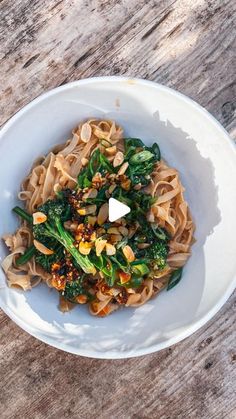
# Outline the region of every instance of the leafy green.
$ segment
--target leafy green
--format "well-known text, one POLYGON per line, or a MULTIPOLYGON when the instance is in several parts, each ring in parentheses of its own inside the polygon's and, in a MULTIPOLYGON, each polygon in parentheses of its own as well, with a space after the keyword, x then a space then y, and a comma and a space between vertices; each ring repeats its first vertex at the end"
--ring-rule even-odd
POLYGON ((123 271, 124 272, 128 273, 130 270, 130 265, 124 257, 124 256, 120 248, 117 248, 117 251, 115 256, 111 256, 111 259, 113 262, 117 267, 117 269, 119 269, 123 271))
POLYGON ((148 260, 146 259, 140 259, 136 260, 130 263, 131 267, 132 266, 143 264, 147 264, 148 262, 148 260))
POLYGON ((183 268, 181 267, 172 272, 172 274, 170 276, 169 281, 167 287, 167 291, 168 291, 176 286, 180 281, 182 277, 183 268))
POLYGON ((155 236, 160 240, 168 241, 170 238, 169 234, 163 229, 157 226, 156 224, 150 223, 150 225, 155 236))
POLYGON ((154 157, 154 154, 147 150, 143 150, 135 154, 130 158, 129 163, 133 165, 135 165, 143 163, 148 161, 154 157))
POLYGON ((119 282, 118 281, 117 285, 127 288, 137 288, 141 286, 144 280, 144 278, 143 277, 139 275, 133 274, 131 280, 127 282, 122 284, 119 282))
POLYGON ((135 149, 139 147, 144 147, 144 144, 141 139, 135 138, 125 138, 125 149, 126 151, 132 147, 136 148, 135 149))
POLYGON ((168 252, 168 246, 169 236, 164 229, 157 227, 157 230, 152 228, 152 224, 147 221, 145 215, 138 217, 140 227, 136 232, 132 239, 130 240, 129 244, 134 252, 136 257, 141 261, 143 257, 144 263, 148 264, 153 261, 155 262, 159 269, 163 269, 166 265, 166 260, 168 252), (144 249, 139 249, 139 243, 148 243, 150 246, 144 249))
POLYGON ((99 172, 102 176, 103 175, 108 172, 109 173, 114 173, 114 168, 108 160, 105 155, 102 154, 99 149, 96 149, 91 156, 88 165, 79 173, 78 178, 78 186, 82 189, 86 187, 90 187, 92 183, 92 179, 95 174, 99 172))
POLYGON ((35 247, 33 245, 29 247, 24 254, 21 255, 16 261, 16 266, 20 266, 23 265, 29 261, 34 255, 36 251, 35 247))
POLYGON ((125 144, 125 160, 129 162, 127 173, 133 185, 140 184, 145 187, 149 183, 149 179, 148 177, 153 171, 155 163, 160 160, 161 156, 159 146, 155 143, 150 147, 145 146, 143 142, 139 139, 133 138, 127 138, 124 140, 125 144))
POLYGON ((160 149, 157 143, 154 143, 151 147, 147 147, 147 149, 153 153, 155 155, 156 159, 156 160, 160 161, 161 157, 161 154, 160 149))
POLYGON ((103 253, 99 256, 97 256, 93 250, 91 251, 90 255, 90 259, 94 265, 103 275, 106 282, 109 286, 113 286, 115 284, 117 277, 117 270, 121 270, 128 273, 130 270, 130 266, 126 259, 125 259, 123 254, 121 250, 117 249, 116 254, 113 256, 108 257, 108 256, 103 253))
POLYGON ((124 142, 125 146, 125 156, 127 161, 129 160, 131 156, 135 153, 137 148, 143 148, 144 146, 143 142, 139 139, 135 138, 125 138, 124 142))
POLYGON ((104 266, 102 271, 105 276, 105 278, 107 285, 111 287, 114 285, 116 278, 117 269, 115 264, 108 258, 110 257, 105 256, 104 257, 106 261, 106 265, 104 266))
POLYGON ((18 215, 23 219, 27 221, 28 223, 32 224, 33 220, 32 215, 29 214, 23 209, 18 206, 16 206, 11 210, 14 212, 18 215))
POLYGON ((142 277, 150 272, 150 270, 147 265, 143 263, 144 264, 140 264, 134 265, 132 267, 133 274, 134 273, 138 275, 142 276, 142 277))

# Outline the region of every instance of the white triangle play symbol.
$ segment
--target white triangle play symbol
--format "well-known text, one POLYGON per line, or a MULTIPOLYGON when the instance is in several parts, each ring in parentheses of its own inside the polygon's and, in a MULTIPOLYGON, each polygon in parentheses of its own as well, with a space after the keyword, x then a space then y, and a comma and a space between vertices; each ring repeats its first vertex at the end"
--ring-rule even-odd
POLYGON ((128 206, 113 198, 110 198, 109 201, 109 221, 112 222, 113 222, 129 213, 130 212, 130 208, 128 206))

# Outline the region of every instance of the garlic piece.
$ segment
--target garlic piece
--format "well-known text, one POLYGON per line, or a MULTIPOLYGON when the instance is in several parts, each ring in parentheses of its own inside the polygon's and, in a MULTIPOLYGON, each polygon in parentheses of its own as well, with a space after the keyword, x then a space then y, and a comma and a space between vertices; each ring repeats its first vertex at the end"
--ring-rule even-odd
POLYGON ((33 243, 36 249, 40 252, 45 255, 51 255, 55 252, 53 250, 49 249, 41 243, 39 241, 35 240, 33 240, 33 243))
POLYGON ((36 212, 32 214, 33 218, 33 224, 35 225, 43 223, 47 220, 47 216, 44 213, 40 212, 36 212))

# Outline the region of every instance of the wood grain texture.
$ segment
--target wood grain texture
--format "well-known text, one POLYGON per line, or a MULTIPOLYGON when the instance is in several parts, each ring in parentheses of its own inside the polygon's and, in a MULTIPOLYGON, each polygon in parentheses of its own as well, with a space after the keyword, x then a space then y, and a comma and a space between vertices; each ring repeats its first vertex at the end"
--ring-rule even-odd
MULTIPOLYGON (((0 124, 4 124, 17 110, 44 91, 72 80, 99 75, 124 75, 147 78, 170 86, 192 97, 217 117, 235 140, 236 136, 235 112, 236 106, 235 63, 235 0, 87 0, 1 0, 0 5, 0 89, 0 124)), ((1 376, 0 393, 0 417, 4 419, 12 418, 57 419, 67 418, 130 419, 213 419, 236 419, 236 347, 235 343, 236 297, 235 292, 218 314, 206 326, 189 338, 171 348, 152 355, 128 360, 106 361, 77 357, 49 347, 26 334, 8 319, 4 313, 0 311, 0 372, 1 376)))

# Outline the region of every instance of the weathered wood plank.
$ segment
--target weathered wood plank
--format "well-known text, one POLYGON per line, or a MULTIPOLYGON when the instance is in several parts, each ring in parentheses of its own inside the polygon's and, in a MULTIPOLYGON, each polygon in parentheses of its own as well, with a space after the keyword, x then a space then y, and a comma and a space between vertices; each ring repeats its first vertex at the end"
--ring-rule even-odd
POLYGON ((14 418, 31 416, 35 418, 46 418, 69 417, 110 419, 110 417, 119 418, 167 418, 171 419, 182 418, 233 418, 236 411, 235 395, 236 371, 235 323, 236 301, 234 296, 229 301, 214 319, 198 332, 181 343, 159 353, 134 359, 111 361, 96 360, 77 357, 52 348, 34 339, 20 329, 4 316, 0 316, 1 336, 0 348, 1 352, 0 364, 2 380, 0 414, 3 418, 14 418))
MULTIPOLYGON (((210 6, 206 6, 205 2, 197 1, 189 8, 189 1, 170 1, 152 2, 148 5, 143 1, 139 1, 139 7, 135 7, 135 2, 129 2, 129 7, 122 7, 109 1, 110 7, 97 7, 94 1, 82 7, 81 2, 71 2, 70 7, 64 4, 64 13, 62 13, 63 3, 49 2, 48 12, 44 13, 43 3, 34 1, 31 5, 33 16, 38 16, 36 25, 34 20, 28 19, 24 28, 13 25, 12 37, 5 35, 4 51, 0 56, 6 55, 6 59, 2 61, 0 73, 4 88, 1 103, 2 124, 10 114, 46 89, 70 80, 96 75, 119 74, 137 75, 161 82, 178 89, 191 96, 210 109, 220 120, 228 125, 232 122, 235 111, 234 50, 235 37, 232 29, 233 21, 230 17, 234 1, 220 1, 210 2, 210 6), (17 92, 13 86, 16 73, 20 81, 17 92), (59 40, 57 31, 52 31, 52 27, 59 27, 62 35, 59 40), (188 81, 190 73, 192 75, 191 82, 188 81), (88 14, 90 18, 88 26, 88 14)), ((6 32, 5 22, 18 22, 22 14, 29 6, 25 0, 23 11, 16 7, 3 13, 0 36, 6 32), (18 13, 13 20, 14 9, 18 13)))
MULTIPOLYGON (((71 80, 98 75, 118 74, 148 78, 175 88, 194 98, 216 116, 235 139, 236 135, 235 113, 236 105, 235 68, 235 0, 229 0, 110 0, 16 0, 12 2, 1 0, 0 5, 0 88, 0 125, 20 108, 42 92, 71 80)), ((0 395, 0 418, 33 417, 37 419, 70 417, 74 418, 165 419, 188 418, 199 419, 226 418, 232 419, 236 417, 236 352, 235 337, 236 302, 234 294, 214 319, 191 337, 171 348, 152 355, 135 359, 112 361, 93 360, 74 356, 49 347, 28 335, 11 322, 4 313, 0 311, 0 370, 1 374, 0 395)))

